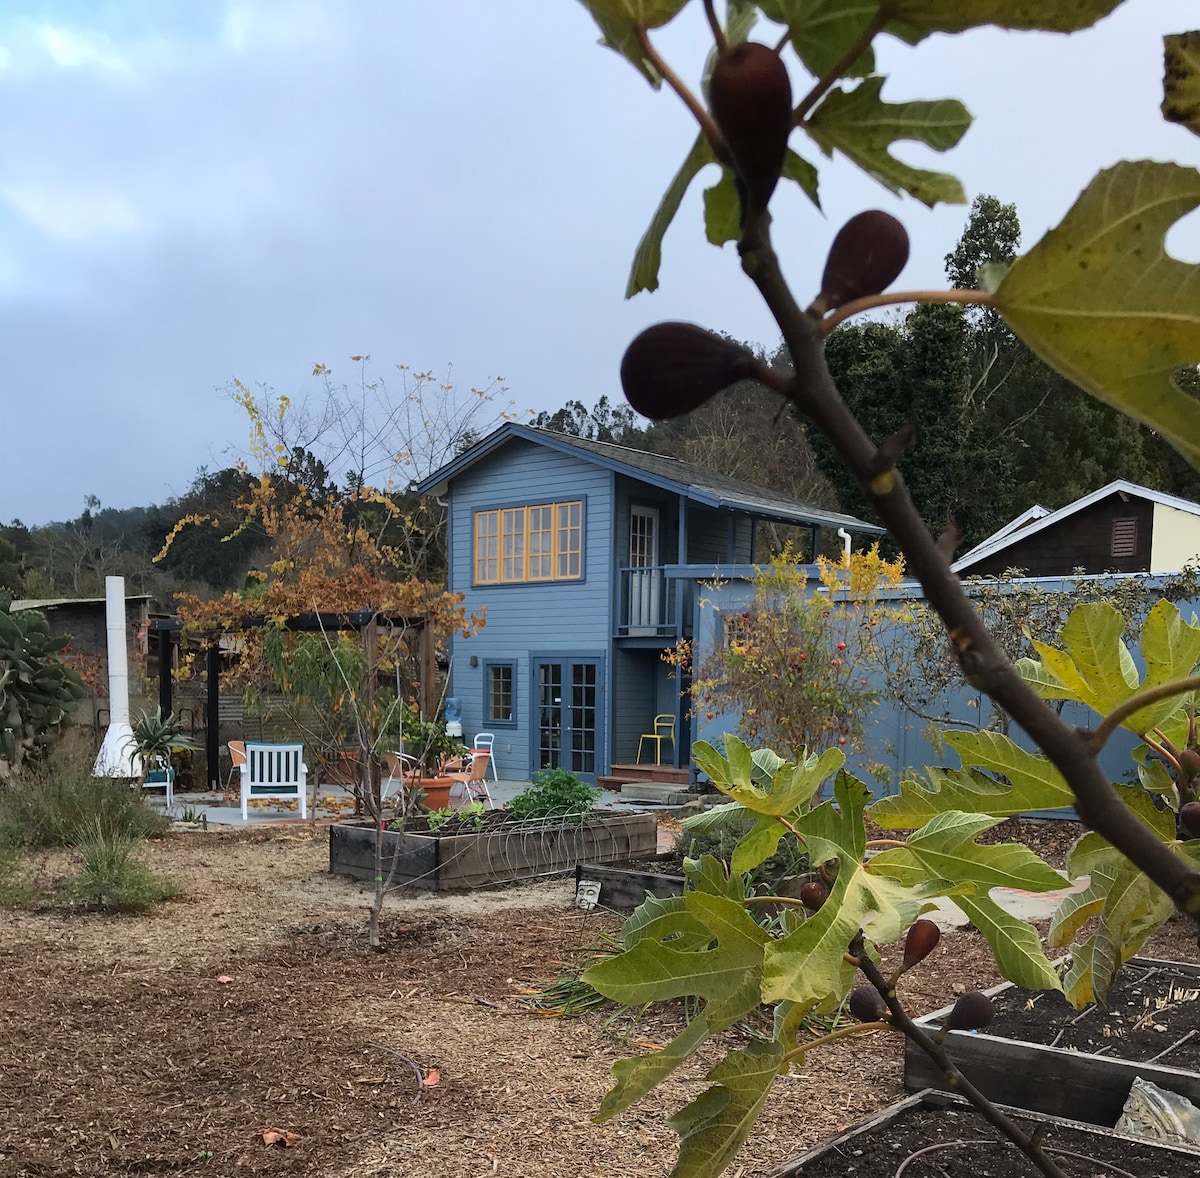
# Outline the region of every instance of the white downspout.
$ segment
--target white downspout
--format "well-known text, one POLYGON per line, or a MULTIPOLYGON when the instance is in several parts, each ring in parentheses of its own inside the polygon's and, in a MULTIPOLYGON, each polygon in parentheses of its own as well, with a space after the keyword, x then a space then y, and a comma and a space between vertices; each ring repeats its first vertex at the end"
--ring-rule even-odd
POLYGON ((848 563, 851 553, 852 539, 850 534, 846 529, 839 527, 836 534, 842 540, 844 552, 844 561, 848 563))
POLYGON ((124 577, 109 576, 105 578, 106 594, 106 620, 109 679, 110 722, 93 769, 94 776, 125 778, 141 776, 142 762, 136 751, 135 740, 130 722, 128 658, 126 631, 126 611, 124 577))

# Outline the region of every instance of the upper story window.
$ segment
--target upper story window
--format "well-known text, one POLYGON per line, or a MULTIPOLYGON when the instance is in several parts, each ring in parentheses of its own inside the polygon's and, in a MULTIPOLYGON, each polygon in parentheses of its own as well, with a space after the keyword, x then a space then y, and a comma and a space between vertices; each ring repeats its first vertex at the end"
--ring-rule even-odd
POLYGON ((582 500, 476 512, 474 518, 474 580, 476 584, 493 584, 581 579, 582 575, 582 500))

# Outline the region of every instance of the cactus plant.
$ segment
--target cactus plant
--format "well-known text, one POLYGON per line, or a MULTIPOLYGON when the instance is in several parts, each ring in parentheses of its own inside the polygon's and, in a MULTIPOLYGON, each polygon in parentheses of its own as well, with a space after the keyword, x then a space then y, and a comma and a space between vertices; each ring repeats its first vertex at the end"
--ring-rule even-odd
POLYGON ((84 696, 84 687, 76 671, 65 664, 58 655, 68 644, 68 638, 52 638, 45 615, 36 611, 11 612, 11 597, 0 593, 0 783, 16 776, 27 759, 40 757, 54 741, 76 704, 84 696))

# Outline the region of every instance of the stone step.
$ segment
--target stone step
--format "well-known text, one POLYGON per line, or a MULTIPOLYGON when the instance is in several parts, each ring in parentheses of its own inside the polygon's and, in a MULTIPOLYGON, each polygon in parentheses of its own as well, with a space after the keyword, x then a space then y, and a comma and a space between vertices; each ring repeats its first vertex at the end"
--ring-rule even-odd
POLYGON ((680 789, 677 785, 643 781, 623 783, 621 787, 621 797, 623 801, 645 801, 670 806, 681 806, 697 800, 699 795, 680 789))

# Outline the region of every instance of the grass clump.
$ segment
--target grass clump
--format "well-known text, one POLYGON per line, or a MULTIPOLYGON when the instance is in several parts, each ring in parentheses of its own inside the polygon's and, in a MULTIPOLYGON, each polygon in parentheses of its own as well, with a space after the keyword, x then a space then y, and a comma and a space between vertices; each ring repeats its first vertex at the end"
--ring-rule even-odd
POLYGON ((57 762, 0 791, 0 844, 27 849, 38 849, 75 844, 81 832, 90 830, 96 822, 103 821, 105 829, 137 839, 162 837, 169 829, 169 819, 151 808, 140 794, 120 780, 92 777, 89 766, 79 763, 57 762))
POLYGON ((140 857, 141 839, 126 832, 109 827, 103 820, 96 819, 78 832, 74 844, 80 859, 79 872, 63 882, 63 893, 77 904, 116 911, 137 911, 178 894, 180 890, 173 882, 155 875, 140 857))

